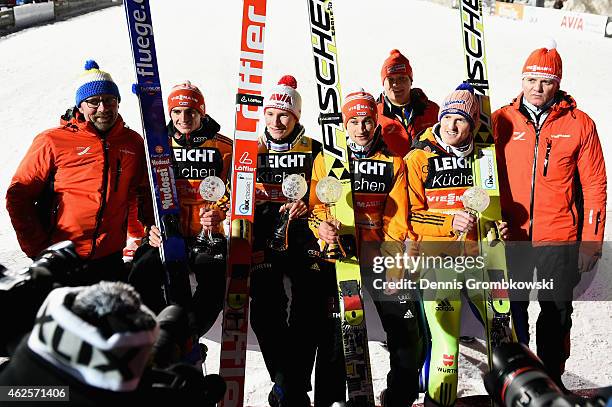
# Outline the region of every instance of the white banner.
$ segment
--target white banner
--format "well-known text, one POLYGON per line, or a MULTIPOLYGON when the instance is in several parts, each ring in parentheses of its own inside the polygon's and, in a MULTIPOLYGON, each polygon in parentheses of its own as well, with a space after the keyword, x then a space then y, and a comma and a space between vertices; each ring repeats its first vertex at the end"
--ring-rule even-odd
POLYGON ((599 15, 572 12, 548 8, 530 7, 524 7, 523 14, 523 21, 540 25, 546 29, 556 30, 560 29, 571 32, 584 33, 590 33, 601 37, 605 35, 605 29, 608 17, 599 15))
POLYGON ((26 27, 41 22, 54 20, 55 17, 54 12, 54 2, 51 2, 27 4, 14 7, 13 9, 16 27, 26 27))

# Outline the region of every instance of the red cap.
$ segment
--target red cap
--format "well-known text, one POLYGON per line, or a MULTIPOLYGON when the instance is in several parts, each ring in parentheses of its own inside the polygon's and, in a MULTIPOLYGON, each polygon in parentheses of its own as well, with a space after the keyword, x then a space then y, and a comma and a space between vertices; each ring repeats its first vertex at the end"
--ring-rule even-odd
POLYGON ((381 81, 384 83, 385 78, 390 75, 395 74, 400 74, 409 76, 411 81, 413 80, 413 73, 408 59, 397 49, 393 49, 390 53, 389 57, 384 61, 381 71, 381 81))
POLYGON ((343 121, 345 126, 349 119, 356 116, 370 116, 374 121, 376 126, 378 113, 375 99, 371 94, 366 92, 362 89, 349 93, 344 100, 342 107, 343 121))
POLYGON ((549 48, 543 48, 537 49, 530 54, 523 66, 522 77, 539 77, 551 79, 561 82, 562 74, 562 61, 560 56, 556 49, 556 44, 554 44, 549 48))
POLYGON ((203 95, 199 89, 188 81, 186 81, 173 87, 167 99, 168 106, 168 110, 170 113, 174 107, 189 107, 195 109, 203 116, 205 115, 205 103, 203 95))

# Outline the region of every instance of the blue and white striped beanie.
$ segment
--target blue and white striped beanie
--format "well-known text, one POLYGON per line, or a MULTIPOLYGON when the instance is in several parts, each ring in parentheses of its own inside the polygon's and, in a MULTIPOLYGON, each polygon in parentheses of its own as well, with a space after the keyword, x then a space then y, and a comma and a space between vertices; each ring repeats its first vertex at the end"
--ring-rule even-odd
POLYGON ((82 101, 90 97, 103 94, 107 94, 116 96, 119 102, 121 100, 118 88, 110 74, 99 69, 98 64, 93 60, 87 60, 84 67, 85 72, 80 75, 77 81, 75 102, 77 107, 79 107, 82 101))

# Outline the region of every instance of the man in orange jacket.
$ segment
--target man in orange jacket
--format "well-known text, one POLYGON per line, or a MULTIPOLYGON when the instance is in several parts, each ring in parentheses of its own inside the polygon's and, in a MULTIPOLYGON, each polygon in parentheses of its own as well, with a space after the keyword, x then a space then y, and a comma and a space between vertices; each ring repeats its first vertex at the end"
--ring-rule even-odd
MULTIPOLYGON (((84 73, 79 77, 77 84, 75 106, 60 126, 43 132, 34 138, 31 146, 18 168, 7 191, 7 208, 20 245, 27 256, 32 257, 51 244, 65 240, 72 240, 80 257, 86 261, 89 270, 74 277, 81 279, 71 283, 85 285, 104 280, 124 279, 122 253, 128 230, 128 211, 146 191, 146 170, 143 138, 126 126, 118 112, 120 96, 117 86, 108 73, 101 70, 95 61, 86 61, 84 73)), ((130 224, 130 228, 142 230, 142 225, 130 224)))
POLYGON ((412 88, 413 80, 413 72, 408 59, 399 50, 395 49, 390 52, 389 57, 385 60, 381 69, 381 79, 384 89, 384 93, 380 95, 377 102, 378 120, 382 128, 382 135, 388 147, 392 152, 400 157, 404 157, 411 150, 411 144, 418 134, 437 123, 437 119, 439 108, 437 104, 430 100, 420 88, 412 88))
MULTIPOLYGON (((522 93, 510 104, 493 113, 500 181, 502 213, 510 226, 510 240, 531 243, 508 245, 508 265, 513 280, 532 280, 535 266, 538 280, 553 279, 554 292, 539 292, 541 310, 537 323, 536 338, 538 354, 553 379, 562 386, 561 377, 569 352, 573 289, 580 279, 580 273, 591 271, 601 254, 606 212, 606 173, 603 155, 595 124, 589 116, 577 108, 576 101, 559 87, 562 75, 562 60, 554 45, 533 51, 524 64, 522 78, 522 93)), ((516 332, 520 341, 529 344, 529 335, 526 297, 514 294, 512 309, 516 332)))

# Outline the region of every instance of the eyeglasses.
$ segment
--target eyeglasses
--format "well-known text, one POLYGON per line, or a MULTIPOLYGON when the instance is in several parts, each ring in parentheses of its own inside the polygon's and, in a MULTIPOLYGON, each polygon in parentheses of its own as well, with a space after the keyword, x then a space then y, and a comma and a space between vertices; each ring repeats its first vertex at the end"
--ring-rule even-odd
POLYGON ((118 101, 117 97, 112 96, 108 96, 110 97, 96 97, 88 99, 85 100, 85 102, 89 108, 93 108, 91 109, 97 108, 103 103, 105 107, 112 107, 116 105, 118 101))

